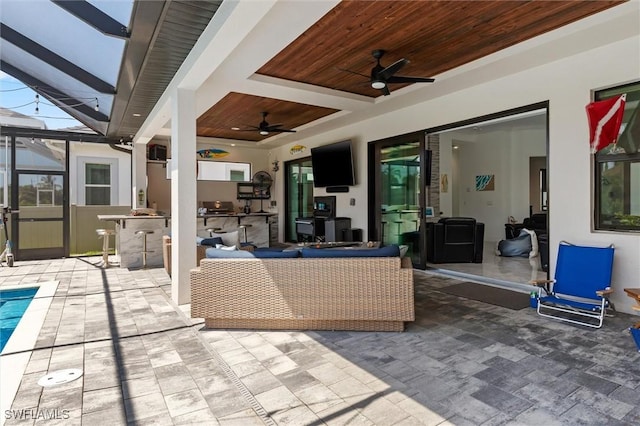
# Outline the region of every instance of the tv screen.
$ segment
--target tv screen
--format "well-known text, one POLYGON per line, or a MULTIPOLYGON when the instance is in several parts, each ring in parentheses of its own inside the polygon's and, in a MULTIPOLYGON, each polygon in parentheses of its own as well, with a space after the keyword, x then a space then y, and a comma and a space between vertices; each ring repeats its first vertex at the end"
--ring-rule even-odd
POLYGON ((311 149, 312 166, 314 185, 316 187, 345 186, 355 185, 351 140, 344 141, 317 147, 311 149))

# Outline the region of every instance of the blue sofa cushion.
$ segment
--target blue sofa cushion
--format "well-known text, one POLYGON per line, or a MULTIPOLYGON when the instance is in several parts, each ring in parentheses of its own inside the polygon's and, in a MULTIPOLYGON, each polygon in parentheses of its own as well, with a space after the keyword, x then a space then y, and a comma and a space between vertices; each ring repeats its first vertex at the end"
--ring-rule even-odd
POLYGON ((225 250, 213 248, 207 248, 205 252, 206 258, 215 258, 219 259, 232 258, 295 258, 299 257, 299 251, 297 250, 288 251, 276 250, 257 250, 253 252, 242 250, 225 250))
POLYGON ((206 258, 224 259, 227 258, 255 258, 251 252, 243 250, 227 250, 219 249, 212 247, 206 248, 205 254, 206 258))
POLYGON ((364 249, 338 248, 327 248, 323 249, 309 248, 304 248, 300 250, 302 258, 318 258, 359 257, 399 257, 400 253, 399 246, 394 244, 378 248, 364 249))
POLYGON ((296 258, 300 256, 300 250, 289 250, 285 251, 281 250, 263 250, 257 249, 252 253, 255 258, 296 258))

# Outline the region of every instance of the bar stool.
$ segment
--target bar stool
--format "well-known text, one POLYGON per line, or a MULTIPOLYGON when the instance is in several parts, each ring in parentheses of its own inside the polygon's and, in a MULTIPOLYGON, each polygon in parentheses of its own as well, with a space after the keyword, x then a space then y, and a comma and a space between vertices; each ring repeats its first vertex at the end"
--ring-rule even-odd
POLYGON ((109 260, 109 238, 111 235, 115 235, 115 230, 109 229, 98 229, 96 230, 98 237, 103 239, 102 253, 103 261, 103 267, 110 267, 109 260))
POLYGON ((141 236, 142 240, 142 267, 146 269, 147 263, 147 253, 151 253, 154 251, 151 251, 147 250, 147 236, 148 234, 152 234, 155 232, 152 230, 139 230, 135 232, 136 235, 141 236))
POLYGON ((224 229, 220 228, 209 228, 205 230, 209 233, 210 237, 213 237, 213 234, 216 233, 223 233, 227 232, 222 230, 224 229))
POLYGON ((243 229, 244 233, 244 242, 245 244, 249 243, 247 239, 247 229, 248 227, 252 227, 252 224, 244 224, 239 226, 239 229, 243 229))

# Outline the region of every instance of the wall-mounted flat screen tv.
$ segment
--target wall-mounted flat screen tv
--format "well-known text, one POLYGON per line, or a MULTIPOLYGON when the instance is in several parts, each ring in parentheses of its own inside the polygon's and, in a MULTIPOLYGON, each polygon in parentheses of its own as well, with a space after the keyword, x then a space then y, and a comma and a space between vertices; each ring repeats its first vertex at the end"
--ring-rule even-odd
POLYGON ((317 147, 311 149, 312 166, 313 174, 314 187, 351 186, 355 184, 352 148, 351 139, 317 147))

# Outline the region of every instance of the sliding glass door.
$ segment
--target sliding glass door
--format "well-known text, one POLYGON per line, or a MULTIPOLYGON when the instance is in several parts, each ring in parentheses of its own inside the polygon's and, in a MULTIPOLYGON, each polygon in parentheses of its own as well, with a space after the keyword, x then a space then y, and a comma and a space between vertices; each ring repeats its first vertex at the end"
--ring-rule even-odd
POLYGON ((407 254, 412 260, 414 267, 424 268, 426 256, 425 251, 425 225, 424 221, 425 173, 428 154, 425 150, 424 133, 419 133, 400 136, 371 143, 369 147, 370 163, 370 176, 375 184, 370 186, 370 199, 374 200, 373 208, 370 212, 370 235, 384 244, 399 244, 407 247, 407 254))
POLYGON ((297 237, 295 219, 301 217, 309 217, 313 216, 313 180, 311 158, 306 158, 285 162, 285 204, 285 241, 290 242, 297 242, 297 237))

